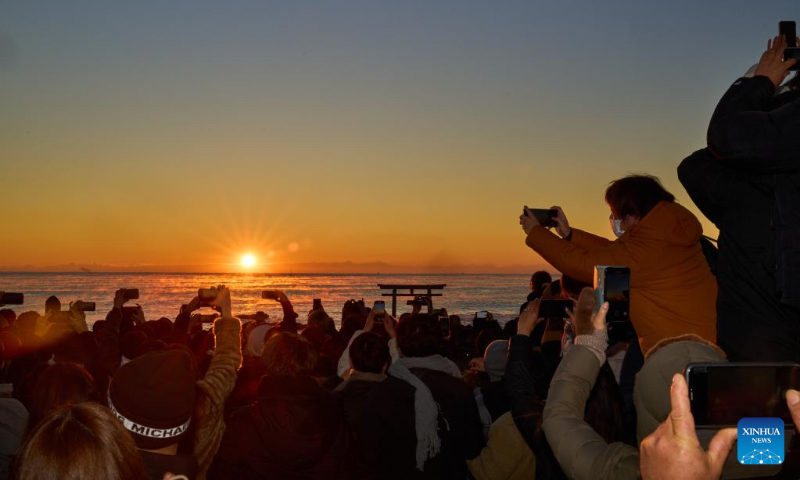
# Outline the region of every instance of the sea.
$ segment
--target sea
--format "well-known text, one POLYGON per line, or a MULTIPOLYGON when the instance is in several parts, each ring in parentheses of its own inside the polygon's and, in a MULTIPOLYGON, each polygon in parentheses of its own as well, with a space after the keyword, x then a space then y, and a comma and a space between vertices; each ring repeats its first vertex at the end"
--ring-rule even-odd
MULTIPOLYGON (((279 303, 261 298, 261 290, 282 290, 292 302, 303 323, 312 306, 313 299, 320 298, 329 315, 340 325, 342 304, 349 299, 363 300, 370 308, 375 300, 385 300, 387 311, 391 312, 391 298, 382 296, 391 291, 378 289, 378 284, 446 284, 441 297, 433 297, 434 308, 446 308, 449 314, 457 314, 467 321, 478 311, 487 310, 502 323, 516 317, 529 292, 529 276, 512 274, 401 275, 349 274, 299 274, 295 275, 255 274, 132 273, 0 273, 0 291, 24 293, 24 305, 8 306, 18 313, 33 310, 43 313, 46 298, 54 294, 61 300, 63 309, 67 308, 69 302, 80 300, 96 303, 96 311, 87 313, 87 320, 90 324, 103 318, 112 307, 115 290, 119 288, 139 288, 140 298, 126 305, 141 305, 148 320, 164 317, 174 319, 181 305, 188 302, 197 294, 197 290, 223 284, 231 288, 234 314, 251 314, 262 311, 270 315, 271 320, 280 321, 282 314, 279 303)), ((397 297, 397 315, 411 310, 406 303, 409 297, 397 297)))

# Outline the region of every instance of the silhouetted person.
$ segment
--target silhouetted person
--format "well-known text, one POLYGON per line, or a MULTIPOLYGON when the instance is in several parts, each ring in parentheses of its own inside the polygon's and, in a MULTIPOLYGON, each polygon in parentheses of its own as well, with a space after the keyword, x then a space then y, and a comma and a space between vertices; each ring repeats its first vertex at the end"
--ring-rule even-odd
POLYGON ((541 297, 542 293, 548 284, 552 283, 552 277, 547 271, 536 271, 531 277, 529 285, 531 292, 528 294, 527 301, 532 301, 541 297))
POLYGON ((718 342, 732 360, 775 360, 800 361, 800 202, 800 81, 797 77, 776 96, 778 89, 792 61, 781 62, 782 42, 765 52, 752 78, 738 78, 719 102, 708 128, 708 148, 695 152, 678 166, 679 179, 697 206, 720 230, 718 246, 717 275, 719 294, 717 302, 718 322, 718 342))

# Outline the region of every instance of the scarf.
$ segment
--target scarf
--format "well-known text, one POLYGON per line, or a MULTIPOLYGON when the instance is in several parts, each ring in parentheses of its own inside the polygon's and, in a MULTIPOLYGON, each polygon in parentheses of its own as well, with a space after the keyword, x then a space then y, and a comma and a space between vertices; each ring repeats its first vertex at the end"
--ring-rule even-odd
POLYGON ((402 357, 396 361, 393 361, 389 369, 390 374, 412 385, 415 389, 415 428, 417 440, 416 453, 416 464, 418 470, 423 471, 425 462, 439 453, 441 445, 441 441, 438 434, 438 425, 439 407, 426 385, 415 375, 411 372, 409 368, 422 368, 444 372, 458 378, 462 378, 460 370, 452 361, 439 355, 434 355, 426 357, 402 357))

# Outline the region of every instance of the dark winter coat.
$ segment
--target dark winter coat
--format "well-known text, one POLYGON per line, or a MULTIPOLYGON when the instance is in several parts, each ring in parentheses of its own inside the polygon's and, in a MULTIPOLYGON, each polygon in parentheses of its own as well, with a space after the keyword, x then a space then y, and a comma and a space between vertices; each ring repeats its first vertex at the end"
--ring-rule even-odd
POLYGON ((409 479, 465 479, 468 474, 466 460, 476 458, 485 444, 482 425, 472 390, 460 379, 443 372, 421 368, 410 368, 411 372, 421 379, 429 389, 440 408, 439 435, 441 439, 441 452, 425 464, 424 473, 416 469, 416 441, 414 399, 415 390, 412 385, 391 375, 373 388, 358 426, 357 433, 361 444, 367 447, 360 453, 367 464, 366 478, 409 479))
POLYGON ((684 160, 678 168, 679 179, 696 205, 720 229, 717 274, 719 289, 717 301, 718 325, 718 343, 732 360, 800 360, 800 266, 800 97, 800 92, 773 98, 774 86, 768 78, 760 77, 738 79, 719 102, 708 130, 708 149, 699 150, 684 160))
POLYGON ((312 377, 287 377, 265 376, 259 386, 259 402, 234 412, 229 422, 219 450, 209 471, 208 479, 341 479, 350 478, 353 462, 351 443, 347 429, 341 400, 335 395, 322 389, 312 377))

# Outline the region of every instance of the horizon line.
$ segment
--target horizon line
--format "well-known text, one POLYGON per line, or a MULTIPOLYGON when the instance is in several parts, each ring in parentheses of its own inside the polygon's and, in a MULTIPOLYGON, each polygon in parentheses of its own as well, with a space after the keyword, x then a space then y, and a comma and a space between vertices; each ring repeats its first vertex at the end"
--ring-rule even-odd
POLYGON ((404 272, 400 273, 384 272, 211 272, 189 271, 79 271, 44 271, 22 270, 18 271, 8 270, 0 270, 0 275, 5 274, 105 274, 166 274, 179 275, 183 274, 192 275, 272 275, 280 276, 307 275, 407 275, 523 275, 527 275, 524 273, 502 272, 451 272, 447 271, 441 272, 404 272))

